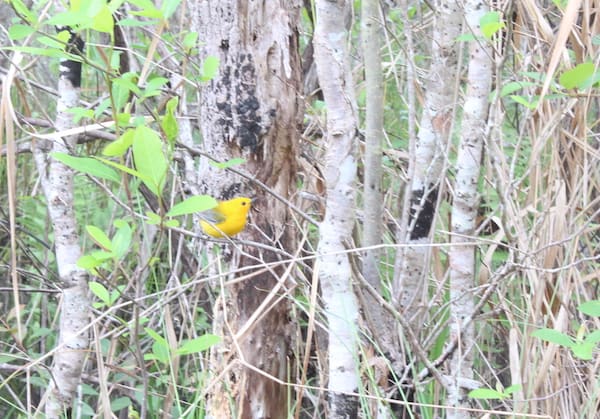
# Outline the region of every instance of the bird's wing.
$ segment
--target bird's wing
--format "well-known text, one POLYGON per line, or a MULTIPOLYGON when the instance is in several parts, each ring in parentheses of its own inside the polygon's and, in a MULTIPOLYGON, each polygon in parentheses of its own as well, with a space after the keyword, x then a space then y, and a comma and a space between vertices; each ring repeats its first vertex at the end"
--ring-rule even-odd
POLYGON ((206 221, 211 224, 217 224, 222 222, 225 221, 225 216, 211 209, 200 213, 200 218, 205 221, 206 221))

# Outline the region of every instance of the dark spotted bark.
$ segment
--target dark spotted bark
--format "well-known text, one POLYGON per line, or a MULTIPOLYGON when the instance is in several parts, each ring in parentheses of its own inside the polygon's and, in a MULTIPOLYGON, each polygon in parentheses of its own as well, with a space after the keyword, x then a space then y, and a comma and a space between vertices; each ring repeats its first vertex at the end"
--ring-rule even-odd
MULTIPOLYGON (((298 94, 301 90, 301 69, 298 44, 299 1, 240 2, 219 0, 200 2, 197 16, 202 58, 217 57, 220 62, 218 75, 202 88, 200 114, 202 137, 206 153, 219 162, 242 156, 247 162, 236 168, 250 175, 250 179, 211 166, 208 159, 201 160, 198 181, 202 191, 223 199, 239 196, 253 196, 252 223, 238 238, 264 243, 293 252, 295 243, 288 208, 252 179, 258 180, 277 195, 288 198, 294 194, 299 130, 302 113, 298 94)), ((215 417, 274 418, 286 417, 289 407, 287 399, 288 389, 267 376, 287 382, 292 372, 293 363, 287 358, 290 351, 290 325, 287 299, 276 300, 287 288, 284 278, 285 266, 264 269, 263 264, 277 261, 281 255, 249 246, 243 246, 239 266, 256 266, 256 271, 243 271, 248 277, 225 288, 215 308, 215 330, 224 337, 224 345, 213 352, 212 367, 215 375, 231 365, 235 365, 210 395, 209 412, 215 417), (270 304, 263 304, 268 297, 270 304)))

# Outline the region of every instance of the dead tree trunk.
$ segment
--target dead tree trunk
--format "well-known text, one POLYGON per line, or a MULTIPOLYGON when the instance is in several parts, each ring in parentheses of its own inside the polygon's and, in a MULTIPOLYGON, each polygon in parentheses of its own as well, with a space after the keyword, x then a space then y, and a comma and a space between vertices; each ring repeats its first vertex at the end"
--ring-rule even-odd
MULTIPOLYGON (((205 157, 201 160, 198 180, 201 190, 222 199, 245 195, 253 197, 252 223, 238 237, 294 252, 295 243, 288 207, 273 196, 291 197, 295 189, 297 143, 302 113, 298 94, 301 90, 300 61, 298 46, 298 27, 300 19, 300 2, 244 2, 219 0, 199 2, 198 7, 198 30, 202 58, 217 57, 220 62, 218 75, 201 89, 200 119, 203 142, 207 154, 220 162, 241 156, 247 162, 235 168, 248 174, 247 178, 213 167, 205 157), (254 178, 267 186, 268 190, 256 183, 254 178)), ((209 412, 213 417, 278 418, 286 416, 289 404, 286 400, 288 389, 274 380, 288 380, 293 370, 288 354, 290 347, 290 328, 287 299, 281 298, 289 289, 285 273, 287 264, 265 268, 265 264, 279 260, 280 255, 248 245, 237 246, 240 267, 256 266, 256 270, 244 270, 245 279, 223 287, 215 311, 215 330, 225 338, 224 345, 213 351, 212 366, 215 376, 226 369, 232 367, 210 395, 209 412)))

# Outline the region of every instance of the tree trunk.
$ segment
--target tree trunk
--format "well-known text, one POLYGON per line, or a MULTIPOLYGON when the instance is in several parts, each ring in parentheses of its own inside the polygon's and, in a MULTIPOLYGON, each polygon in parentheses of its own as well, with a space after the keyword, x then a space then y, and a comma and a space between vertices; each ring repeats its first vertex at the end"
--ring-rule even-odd
MULTIPOLYGON (((361 4, 361 33, 362 49, 365 72, 366 103, 365 116, 364 178, 363 191, 363 245, 366 249, 362 261, 362 276, 376 292, 381 293, 381 283, 379 271, 380 252, 377 246, 381 244, 383 219, 382 218, 383 199, 381 191, 382 173, 382 150, 384 114, 384 96, 381 45, 381 16, 379 2, 375 0, 363 0, 361 4)), ((396 364, 399 359, 398 336, 396 322, 371 293, 367 291, 361 293, 361 311, 366 320, 369 331, 372 335, 377 346, 378 356, 387 356, 392 364, 396 364)), ((378 401, 378 418, 386 418, 388 413, 382 402, 378 401)))
POLYGON ((348 35, 344 19, 350 15, 350 3, 346 1, 333 2, 325 0, 317 0, 315 4, 316 16, 314 43, 317 71, 327 109, 327 133, 324 175, 327 194, 325 218, 321 224, 317 263, 329 333, 328 338, 329 418, 352 418, 357 416, 357 398, 347 394, 358 390, 357 351, 357 328, 358 308, 352 286, 352 274, 350 262, 345 250, 351 239, 351 234, 354 223, 356 163, 356 145, 355 140, 357 125, 356 103, 349 62, 348 35))
POLYGON ((419 330, 423 302, 427 291, 427 278, 430 249, 426 245, 430 243, 432 227, 434 222, 443 175, 445 157, 454 108, 453 103, 458 55, 456 45, 456 37, 460 34, 462 14, 459 5, 454 1, 446 1, 437 3, 432 44, 432 61, 426 83, 426 94, 415 151, 411 157, 409 171, 412 175, 406 192, 410 196, 405 200, 410 207, 404 209, 404 214, 399 242, 409 244, 397 254, 395 265, 394 296, 396 303, 410 322, 414 325, 414 330, 419 330))
MULTIPOLYGON (((73 171, 63 164, 51 158, 44 144, 36 145, 33 150, 35 161, 42 180, 43 191, 48 202, 48 211, 52 224, 55 240, 54 245, 59 276, 61 280, 62 294, 59 337, 52 369, 52 380, 49 388, 45 412, 47 418, 59 418, 66 409, 70 409, 77 387, 80 383, 81 374, 89 343, 88 331, 83 331, 88 324, 90 307, 87 273, 76 264, 82 252, 80 247, 74 208, 73 171)), ((81 63, 68 60, 61 60, 58 87, 57 115, 55 124, 58 134, 49 146, 52 152, 68 153, 76 143, 76 137, 62 137, 60 132, 73 127, 73 115, 66 111, 78 105, 81 80, 81 63)), ((73 32, 66 51, 76 54, 82 53, 84 42, 73 32)))
MULTIPOLYGON (((298 29, 300 14, 300 1, 245 2, 216 0, 200 2, 198 6, 198 30, 202 58, 217 57, 221 63, 217 76, 202 88, 200 114, 202 137, 206 153, 221 162, 240 156, 247 162, 237 168, 249 175, 247 179, 210 165, 207 158, 201 159, 198 183, 203 191, 222 199, 245 195, 253 197, 252 223, 238 237, 264 243, 293 252, 295 244, 288 206, 273 197, 291 198, 295 190, 296 158, 302 110, 298 97, 301 87, 298 29), (265 184, 269 190, 261 189, 253 178, 265 184)), ((210 395, 209 414, 216 418, 285 418, 290 404, 286 402, 288 388, 274 380, 289 380, 294 369, 288 358, 290 350, 290 325, 287 299, 276 300, 288 290, 284 264, 265 269, 264 264, 279 260, 276 253, 250 246, 235 246, 242 251, 239 266, 257 266, 255 271, 244 271, 244 279, 222 289, 215 311, 215 329, 224 339, 224 343, 213 350, 211 367, 216 375, 229 369, 210 395)))
MULTIPOLYGON (((455 340, 460 334, 459 344, 450 361, 450 378, 447 388, 448 392, 447 405, 455 407, 468 407, 465 388, 461 387, 461 381, 473 378, 473 364, 475 337, 474 323, 464 324, 464 319, 473 318, 475 304, 473 290, 475 286, 475 248, 473 244, 479 203, 478 188, 487 121, 488 109, 488 97, 491 89, 492 71, 491 49, 489 40, 483 39, 479 23, 481 18, 488 10, 487 3, 480 0, 470 0, 465 3, 467 28, 478 38, 469 44, 469 62, 467 78, 467 88, 461 130, 462 134, 458 151, 452 211, 452 230, 450 256, 450 337, 455 340)), ((470 416, 467 410, 452 410, 448 410, 448 418, 464 418, 470 416)))

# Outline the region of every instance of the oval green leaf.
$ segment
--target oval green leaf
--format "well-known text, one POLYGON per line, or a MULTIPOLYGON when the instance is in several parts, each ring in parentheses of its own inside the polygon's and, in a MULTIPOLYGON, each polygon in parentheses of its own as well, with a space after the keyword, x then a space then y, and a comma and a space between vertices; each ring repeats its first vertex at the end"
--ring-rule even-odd
POLYGON ((213 197, 206 195, 196 195, 198 196, 193 196, 179 203, 174 205, 166 215, 172 217, 206 211, 213 208, 217 205, 217 201, 213 197))

